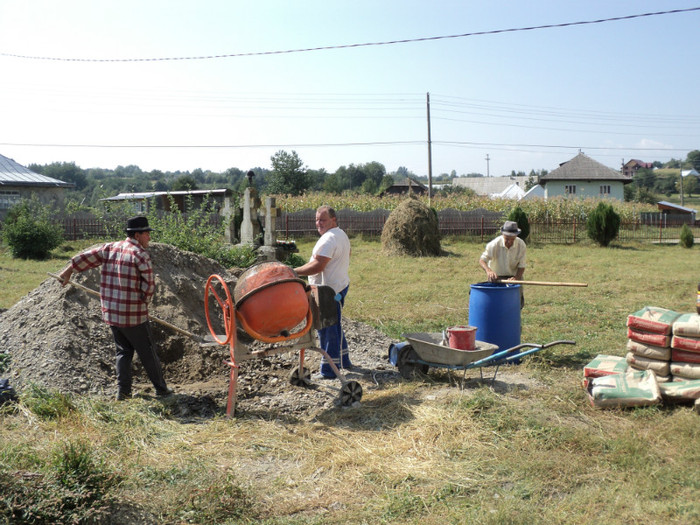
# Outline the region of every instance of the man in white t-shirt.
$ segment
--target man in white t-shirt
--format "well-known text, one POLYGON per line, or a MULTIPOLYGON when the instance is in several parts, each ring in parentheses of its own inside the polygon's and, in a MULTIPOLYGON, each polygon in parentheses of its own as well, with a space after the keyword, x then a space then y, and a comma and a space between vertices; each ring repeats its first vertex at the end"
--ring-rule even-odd
MULTIPOLYGON (((325 350, 338 368, 348 368, 352 366, 350 361, 347 342, 342 329, 341 320, 341 311, 349 286, 349 277, 348 273, 351 249, 349 240, 345 232, 338 227, 336 213, 334 209, 329 206, 321 206, 316 211, 316 226, 321 237, 314 247, 309 262, 295 269, 299 276, 309 276, 309 284, 330 286, 336 293, 337 323, 318 331, 320 347, 325 350)), ((321 364, 320 377, 326 379, 332 379, 336 377, 331 367, 324 358, 321 364)))
MULTIPOLYGON (((526 265, 526 243, 517 236, 522 232, 515 221, 506 221, 501 229, 501 235, 488 243, 480 258, 479 263, 486 273, 489 282, 500 280, 522 280, 526 265)), ((521 308, 525 305, 521 287, 521 308)))

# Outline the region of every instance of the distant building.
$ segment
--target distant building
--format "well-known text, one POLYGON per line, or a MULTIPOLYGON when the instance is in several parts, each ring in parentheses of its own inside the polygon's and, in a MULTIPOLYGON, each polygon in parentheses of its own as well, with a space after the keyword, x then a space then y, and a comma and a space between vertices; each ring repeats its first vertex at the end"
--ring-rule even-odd
POLYGON ((188 199, 192 199, 192 207, 199 208, 206 199, 210 199, 216 211, 221 212, 230 205, 230 197, 233 192, 229 189, 214 189, 210 190, 162 191, 120 193, 113 197, 101 199, 101 202, 108 203, 130 202, 134 213, 149 213, 154 205, 156 210, 172 211, 171 201, 180 212, 185 211, 188 199))
POLYGON ((624 185, 632 182, 632 178, 625 176, 620 172, 606 166, 594 160, 580 152, 576 157, 559 165, 556 169, 539 178, 539 183, 544 187, 545 199, 558 196, 563 196, 573 198, 585 198, 590 197, 595 198, 624 200, 624 185))
POLYGON ((62 209, 64 205, 65 189, 74 187, 74 184, 38 174, 10 159, 0 154, 0 220, 4 219, 8 210, 23 199, 30 199, 34 194, 42 204, 58 209, 62 209))
POLYGON ((640 169, 652 169, 654 164, 650 163, 644 162, 636 159, 632 159, 624 164, 622 170, 622 174, 627 177, 632 177, 640 169))
POLYGON ((531 187, 520 200, 530 200, 539 198, 543 200, 545 196, 544 187, 538 184, 531 187))
POLYGON ((477 195, 488 196, 486 195, 498 194, 502 192, 512 185, 516 185, 524 190, 529 177, 527 176, 502 176, 497 177, 458 177, 453 179, 452 186, 459 186, 472 189, 477 195))
POLYGON ((665 201, 656 202, 661 214, 670 217, 674 217, 687 218, 687 223, 692 224, 696 223, 697 210, 685 207, 665 201))
POLYGON ((388 195, 393 195, 406 194, 410 192, 417 195, 428 194, 428 187, 417 180, 410 177, 408 177, 400 181, 396 181, 393 185, 389 187, 380 194, 381 196, 388 195))
POLYGON ((490 198, 495 199, 499 198, 504 199, 521 200, 526 194, 525 190, 516 184, 513 183, 508 186, 502 191, 497 193, 493 193, 489 195, 490 198))

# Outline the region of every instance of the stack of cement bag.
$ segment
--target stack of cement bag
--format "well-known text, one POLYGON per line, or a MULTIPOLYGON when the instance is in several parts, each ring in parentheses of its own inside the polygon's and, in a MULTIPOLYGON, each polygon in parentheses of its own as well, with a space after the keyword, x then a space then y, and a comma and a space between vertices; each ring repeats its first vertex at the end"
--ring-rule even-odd
POLYGON ((584 367, 584 386, 592 406, 601 408, 646 406, 664 403, 694 402, 696 412, 700 413, 700 314, 683 314, 656 307, 646 307, 630 315, 627 320, 627 356, 599 355, 584 367))
POLYGON ((673 324, 682 314, 667 309, 648 306, 628 316, 627 322, 628 332, 628 337, 626 361, 633 368, 637 370, 650 370, 654 372, 659 383, 672 381, 671 370, 672 352, 671 348, 673 324))
POLYGON ((682 314, 673 322, 671 345, 671 357, 670 370, 674 380, 685 380, 700 379, 700 315, 696 314, 682 314))

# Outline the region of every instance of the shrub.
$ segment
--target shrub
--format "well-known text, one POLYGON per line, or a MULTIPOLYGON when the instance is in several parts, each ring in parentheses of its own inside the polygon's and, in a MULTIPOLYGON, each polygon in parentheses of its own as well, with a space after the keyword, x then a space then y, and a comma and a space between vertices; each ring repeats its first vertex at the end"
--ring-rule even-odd
POLYGON ((688 225, 684 224, 681 230, 680 235, 680 245, 686 248, 692 248, 694 244, 694 237, 692 232, 688 225))
POLYGON ((516 222, 521 232, 519 236, 522 240, 526 240, 529 236, 530 228, 529 221, 526 214, 523 209, 517 206, 508 214, 507 220, 516 222))
POLYGON ((611 205, 604 202, 600 202, 597 207, 589 216, 587 222, 587 232, 589 237, 601 246, 608 246, 612 240, 616 238, 619 232, 620 225, 621 221, 620 216, 616 213, 611 205))
POLYGON ((63 234, 61 226, 52 222, 49 216, 49 208, 43 205, 35 197, 30 200, 23 200, 8 212, 3 229, 3 240, 10 248, 13 257, 18 258, 38 260, 47 259, 53 249, 60 245, 63 239, 63 234))

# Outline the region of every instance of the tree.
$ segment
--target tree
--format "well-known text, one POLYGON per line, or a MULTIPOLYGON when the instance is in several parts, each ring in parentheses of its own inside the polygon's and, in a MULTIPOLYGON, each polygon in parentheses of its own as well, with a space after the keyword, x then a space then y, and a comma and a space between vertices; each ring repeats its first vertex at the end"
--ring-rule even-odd
POLYGON ((37 173, 66 182, 74 183, 76 190, 81 190, 86 187, 87 181, 85 172, 73 162, 65 162, 61 163, 55 162, 44 166, 33 164, 29 165, 29 169, 37 173))
POLYGON ((289 153, 281 149, 271 157, 272 169, 267 189, 268 193, 277 194, 285 194, 296 196, 303 194, 309 187, 309 180, 305 166, 295 151, 289 153))
POLYGON ((692 248, 694 244, 694 237, 692 232, 688 225, 684 223, 680 233, 680 245, 686 248, 692 248))
POLYGON ((523 209, 517 206, 508 214, 507 220, 516 222, 521 232, 518 236, 524 241, 529 237, 530 228, 529 221, 526 214, 523 209))
POLYGON ((23 200, 8 211, 2 232, 4 241, 11 249, 13 257, 18 258, 42 260, 47 258, 52 250, 60 245, 63 237, 62 226, 51 219, 49 208, 41 204, 34 196, 31 200, 23 200))
POLYGON ((686 162, 690 164, 695 171, 700 171, 700 150, 694 150, 688 153, 686 162))
MULTIPOLYGON (((682 187, 683 191, 688 197, 692 197, 692 192, 696 190, 697 184, 698 179, 693 175, 689 175, 683 178, 682 187)), ((681 188, 681 183, 679 179, 675 184, 675 187, 680 194, 681 188)))
POLYGON ((620 216, 616 213, 611 205, 604 202, 600 202, 597 207, 590 214, 587 221, 587 232, 589 237, 601 246, 605 247, 609 245, 611 241, 617 237, 621 221, 620 216))
POLYGON ((174 181, 171 187, 172 191, 190 191, 195 190, 198 188, 196 180, 190 175, 183 175, 174 181))

